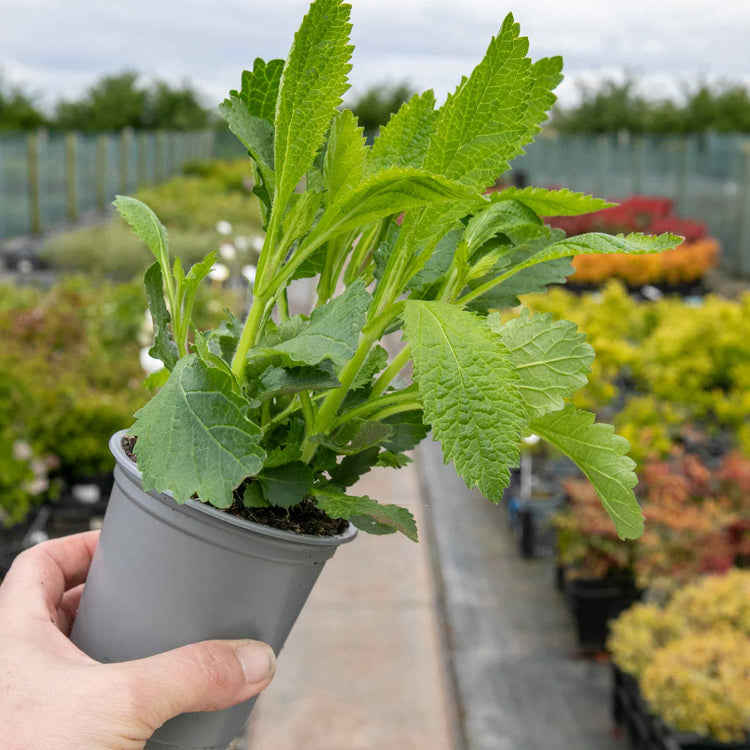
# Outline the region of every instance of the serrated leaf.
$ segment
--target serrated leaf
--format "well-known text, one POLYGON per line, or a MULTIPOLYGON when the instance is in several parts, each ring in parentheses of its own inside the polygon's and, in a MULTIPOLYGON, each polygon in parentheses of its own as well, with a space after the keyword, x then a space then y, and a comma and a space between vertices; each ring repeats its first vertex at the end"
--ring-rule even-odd
POLYGON ((409 101, 404 103, 380 131, 368 156, 366 168, 368 172, 374 173, 390 166, 404 166, 421 167, 429 145, 431 134, 439 114, 435 109, 435 98, 432 89, 420 94, 415 94, 409 101))
POLYGON ((186 310, 191 310, 200 283, 207 277, 214 265, 218 254, 217 251, 211 251, 203 260, 193 264, 185 277, 183 281, 184 299, 184 306, 186 310))
POLYGON ((443 204, 465 200, 474 194, 461 183, 412 167, 392 167, 368 176, 353 190, 340 194, 340 198, 325 211, 309 238, 309 243, 317 245, 329 238, 409 209, 434 204, 443 204))
POLYGON ((232 381, 234 390, 239 391, 239 387, 235 379, 230 367, 222 357, 211 350, 206 334, 200 331, 196 331, 194 341, 194 351, 203 362, 211 367, 215 367, 223 371, 232 381))
POLYGON ((487 498, 498 503, 509 482, 509 469, 518 463, 521 430, 526 420, 523 404, 517 387, 518 378, 502 340, 483 320, 448 303, 406 300, 404 338, 411 347, 415 379, 418 383, 425 421, 431 425, 435 438, 441 442, 446 462, 452 460, 469 487, 477 485, 487 498))
POLYGON ((290 442, 282 447, 278 447, 268 450, 266 459, 264 463, 264 468, 268 469, 277 467, 289 463, 297 461, 301 458, 301 442, 290 442))
POLYGON ((519 377, 518 389, 526 404, 532 417, 563 409, 565 400, 586 384, 595 354, 593 349, 586 341, 586 335, 578 331, 576 324, 565 320, 555 321, 550 313, 531 316, 525 308, 520 316, 503 324, 498 314, 489 315, 488 325, 500 335, 508 351, 511 360, 519 377))
POLYGON ((682 242, 682 238, 669 233, 654 236, 637 233, 612 235, 603 233, 587 233, 557 241, 534 253, 515 266, 514 273, 539 263, 559 258, 587 254, 614 254, 618 253, 633 254, 643 254, 661 252, 675 247, 682 242))
POLYGON ((153 211, 143 202, 133 197, 117 195, 113 203, 120 214, 127 222, 141 241, 145 243, 164 270, 168 270, 170 266, 169 261, 169 247, 167 231, 153 211))
POLYGON ((418 542, 417 528, 413 515, 407 509, 394 505, 382 505, 367 496, 349 496, 328 488, 314 490, 316 502, 319 508, 332 518, 341 518, 350 521, 363 531, 370 533, 381 534, 393 533, 398 530, 413 541, 418 542))
POLYGON ((392 429, 381 421, 373 420, 351 420, 333 436, 323 433, 313 436, 312 441, 334 450, 340 455, 353 455, 369 449, 382 443, 392 435, 392 429))
POLYGON ((154 344, 149 350, 149 355, 162 361, 168 370, 173 370, 178 358, 178 350, 175 342, 168 328, 171 318, 164 298, 162 270, 159 261, 152 264, 147 270, 144 277, 144 282, 148 305, 151 315, 154 332, 154 344))
POLYGON ((508 168, 508 162, 520 153, 522 145, 529 140, 529 129, 538 119, 538 113, 532 105, 532 94, 535 83, 530 61, 526 56, 529 41, 519 36, 519 27, 509 13, 497 36, 493 38, 483 59, 468 78, 463 80, 441 109, 424 163, 425 169, 451 177, 482 190, 494 182, 498 176, 508 168))
POLYGON ((219 113, 226 122, 230 130, 242 143, 248 151, 250 155, 262 169, 266 188, 271 187, 274 164, 274 131, 272 123, 251 113, 246 102, 235 95, 231 95, 219 105, 219 113))
POLYGON ((508 200, 515 200, 524 204, 540 216, 573 216, 594 212, 617 205, 587 194, 573 192, 565 188, 552 190, 530 186, 525 188, 510 187, 494 193, 490 197, 492 202, 500 202, 508 200))
POLYGON ((345 489, 353 485, 376 464, 380 450, 380 446, 376 445, 368 449, 352 455, 345 456, 343 459, 330 473, 331 484, 345 489))
POLYGON ((298 335, 275 346, 274 351, 284 354, 294 364, 316 365, 326 359, 330 359, 337 367, 342 367, 354 354, 357 348, 361 331, 364 325, 371 298, 363 282, 359 279, 349 286, 343 293, 326 304, 313 310, 309 325, 301 330, 298 335))
POLYGON ((350 387, 350 391, 355 391, 370 385, 374 376, 385 368, 388 363, 388 352, 382 347, 376 344, 368 353, 364 363, 358 372, 350 387))
POLYGON ((303 391, 321 391, 339 387, 341 384, 334 372, 332 364, 328 361, 324 361, 316 366, 306 366, 290 368, 277 367, 273 366, 267 368, 260 377, 258 398, 262 401, 281 395, 289 395, 303 391))
POLYGON ((323 166, 323 183, 327 191, 326 200, 330 204, 342 193, 350 192, 361 181, 368 150, 366 146, 362 128, 358 127, 356 118, 350 110, 344 110, 337 115, 333 122, 328 139, 323 166))
POLYGON ((517 201, 508 200, 503 202, 490 203, 468 221, 463 239, 467 242, 470 253, 474 251, 499 233, 506 233, 510 230, 529 226, 536 227, 541 226, 542 222, 533 210, 522 203, 517 201))
POLYGON ((634 471, 635 462, 626 455, 629 449, 628 440, 615 434, 613 426, 606 424, 596 424, 594 415, 577 409, 568 404, 563 410, 536 418, 529 423, 529 428, 552 444, 574 461, 588 478, 596 490, 621 539, 636 539, 643 533, 643 517, 633 490, 637 483, 637 477, 634 471))
POLYGON ((382 443, 383 447, 394 453, 399 453, 413 449, 425 438, 430 428, 424 424, 422 410, 415 409, 392 415, 381 420, 386 425, 392 429, 392 435, 382 443))
POLYGON ((353 47, 348 43, 351 26, 349 22, 350 6, 338 0, 314 0, 295 37, 282 73, 276 113, 274 150, 277 175, 277 198, 283 205, 312 164, 316 154, 322 146, 330 124, 348 86, 347 75, 351 67, 349 60, 353 47))
POLYGON ((382 451, 378 456, 377 460, 375 465, 395 469, 399 469, 413 463, 413 459, 403 453, 394 453, 390 451, 382 451))
POLYGON ((422 269, 411 278, 406 287, 407 291, 424 291, 437 282, 449 270, 459 241, 462 235, 462 230, 453 230, 445 234, 436 245, 422 269))
POLYGON ((264 499, 272 506, 287 508, 299 503, 311 495, 313 475, 309 466, 301 462, 292 462, 273 468, 264 468, 257 478, 262 487, 264 499))
POLYGON ((136 422, 129 433, 138 437, 135 451, 145 490, 170 490, 177 501, 183 503, 195 494, 203 501, 220 508, 230 507, 233 491, 245 478, 256 475, 262 467, 265 454, 258 444, 262 434, 261 429, 247 417, 248 403, 233 391, 231 379, 221 370, 205 365, 194 353, 179 360, 167 382, 157 394, 135 414, 136 422))
POLYGON ((273 124, 275 116, 279 86, 284 65, 284 60, 274 59, 267 62, 256 57, 252 71, 244 71, 242 77, 242 85, 240 93, 240 97, 245 103, 250 113, 273 124))

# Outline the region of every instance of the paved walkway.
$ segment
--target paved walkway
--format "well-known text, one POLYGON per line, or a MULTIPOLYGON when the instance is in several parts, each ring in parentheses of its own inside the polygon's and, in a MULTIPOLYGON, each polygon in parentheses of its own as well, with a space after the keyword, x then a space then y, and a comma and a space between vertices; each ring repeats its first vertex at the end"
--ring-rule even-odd
MULTIPOLYGON (((249 728, 251 750, 448 750, 455 746, 451 734, 451 712, 440 650, 439 622, 426 542, 415 544, 399 534, 379 537, 361 533, 354 543, 342 547, 326 566, 280 657, 274 683, 258 701, 249 728)), ((424 537, 417 471, 413 465, 401 470, 374 470, 352 491, 407 506, 414 512, 424 537)))

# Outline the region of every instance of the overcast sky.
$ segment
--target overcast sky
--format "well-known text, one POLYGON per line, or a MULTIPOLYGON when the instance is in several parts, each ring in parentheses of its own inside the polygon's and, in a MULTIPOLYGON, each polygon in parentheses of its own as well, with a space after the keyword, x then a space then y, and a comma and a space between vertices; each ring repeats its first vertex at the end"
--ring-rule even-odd
MULTIPOLYGON (((630 71, 644 76, 652 96, 676 91, 675 81, 728 77, 750 81, 750 0, 457 0, 353 0, 355 58, 351 79, 355 92, 381 80, 408 80, 419 89, 431 87, 442 97, 480 58, 507 11, 513 11, 530 43, 533 58, 562 53, 568 78, 559 91, 562 101, 575 100, 575 81, 630 71)), ((189 80, 212 105, 239 83, 241 69, 251 66, 254 57, 285 57, 293 34, 309 2, 305 0, 9 0, 0 0, 0 68, 11 81, 28 85, 48 103, 79 94, 99 76, 128 68, 172 81, 189 80)))

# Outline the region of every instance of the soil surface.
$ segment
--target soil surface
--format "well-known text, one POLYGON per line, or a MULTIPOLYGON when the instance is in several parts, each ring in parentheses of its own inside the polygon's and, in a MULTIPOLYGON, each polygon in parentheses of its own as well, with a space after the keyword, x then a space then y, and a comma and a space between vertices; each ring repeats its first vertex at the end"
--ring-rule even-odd
MULTIPOLYGON (((224 511, 233 515, 259 524, 294 533, 315 536, 334 536, 345 532, 349 525, 348 521, 341 519, 333 519, 316 506, 313 500, 309 499, 289 508, 274 507, 262 508, 246 508, 242 502, 244 484, 235 491, 235 499, 233 505, 224 511)), ((132 461, 137 462, 134 453, 136 437, 124 436, 121 442, 124 451, 132 461)))

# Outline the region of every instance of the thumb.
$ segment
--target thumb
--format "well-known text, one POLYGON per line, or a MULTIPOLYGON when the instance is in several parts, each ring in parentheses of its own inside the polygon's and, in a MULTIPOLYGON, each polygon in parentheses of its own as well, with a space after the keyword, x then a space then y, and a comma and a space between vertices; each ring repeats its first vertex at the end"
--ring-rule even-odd
POLYGON ((128 672, 128 683, 136 687, 135 705, 141 707, 146 715, 137 717, 156 728, 175 715, 187 712, 220 710, 244 701, 259 693, 270 683, 275 671, 275 655, 271 647, 259 641, 242 640, 238 641, 206 641, 186 646, 147 658, 119 664, 116 668, 128 672))

